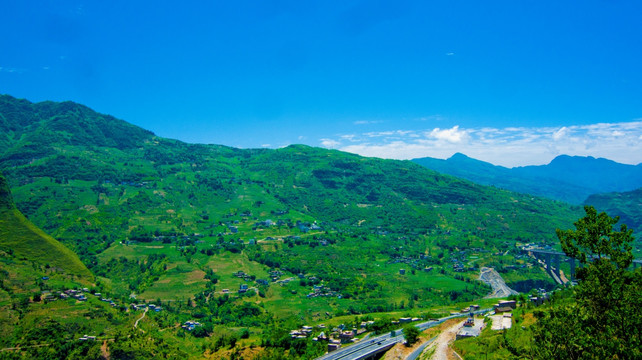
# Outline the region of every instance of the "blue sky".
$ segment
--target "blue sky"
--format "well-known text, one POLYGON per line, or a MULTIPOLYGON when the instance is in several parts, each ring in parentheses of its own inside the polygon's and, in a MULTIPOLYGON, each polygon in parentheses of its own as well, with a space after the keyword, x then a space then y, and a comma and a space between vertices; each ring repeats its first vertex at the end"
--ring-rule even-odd
POLYGON ((220 144, 244 148, 284 146, 295 143, 339 149, 370 156, 405 159, 428 156, 446 158, 458 151, 492 163, 509 166, 547 163, 558 154, 589 155, 634 164, 642 162, 642 27, 639 21, 642 3, 637 1, 370 1, 233 1, 183 2, 15 1, 4 4, 0 17, 0 92, 31 100, 72 100, 153 131, 158 135, 191 142, 220 144))

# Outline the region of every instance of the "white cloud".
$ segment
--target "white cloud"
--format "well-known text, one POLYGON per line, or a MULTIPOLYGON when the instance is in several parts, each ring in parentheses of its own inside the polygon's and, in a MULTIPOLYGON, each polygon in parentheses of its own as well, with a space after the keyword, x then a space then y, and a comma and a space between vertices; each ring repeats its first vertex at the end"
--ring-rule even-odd
POLYGON ((383 123, 383 121, 379 120, 360 120, 358 121, 354 121, 355 126, 356 125, 360 125, 375 124, 383 123))
POLYGON ((0 72, 12 73, 19 74, 26 72, 26 70, 21 68, 5 67, 0 67, 0 72))
POLYGON ((508 167, 547 163, 560 154, 601 157, 628 164, 637 164, 642 162, 642 121, 637 121, 620 123, 606 123, 552 127, 461 128, 457 126, 447 129, 434 128, 420 132, 403 129, 359 134, 341 135, 334 139, 327 138, 320 140, 323 146, 368 156, 396 159, 409 159, 423 157, 448 158, 456 152, 460 152, 477 159, 508 167), (347 145, 340 142, 348 140, 347 145))
POLYGON ((338 147, 341 143, 338 141, 330 139, 321 139, 321 145, 326 148, 334 148, 338 147))
POLYGON ((554 132, 552 136, 553 140, 558 141, 559 141, 568 136, 569 131, 567 127, 563 127, 558 130, 559 131, 554 132))
POLYGON ((452 127, 454 128, 441 130, 440 128, 436 128, 431 131, 427 136, 440 140, 444 140, 453 143, 459 143, 466 138, 467 134, 465 130, 459 130, 459 126, 452 127))
POLYGON ((422 121, 441 121, 446 119, 445 117, 439 114, 436 114, 419 118, 418 118, 415 120, 422 121))

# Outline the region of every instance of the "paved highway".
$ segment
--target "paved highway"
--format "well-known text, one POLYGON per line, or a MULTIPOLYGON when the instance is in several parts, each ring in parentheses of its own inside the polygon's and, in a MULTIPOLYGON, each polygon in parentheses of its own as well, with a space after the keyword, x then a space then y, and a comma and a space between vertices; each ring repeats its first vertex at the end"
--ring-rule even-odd
MULTIPOLYGON (((396 336, 392 337, 391 332, 372 338, 366 340, 362 340, 351 345, 334 351, 316 359, 319 360, 357 360, 364 359, 373 354, 389 349, 395 344, 404 340, 402 330, 395 330, 396 336)), ((432 320, 414 325, 422 331, 442 323, 447 320, 454 318, 468 316, 468 312, 463 314, 458 314, 438 319, 432 320)), ((480 314, 493 309, 483 309, 474 312, 474 314, 480 314)))
POLYGON ((341 348, 318 358, 318 360, 345 360, 349 359, 354 360, 361 359, 373 354, 391 347, 398 342, 403 340, 403 335, 401 334, 394 337, 393 338, 389 331, 388 333, 363 341, 363 340, 347 347, 341 348))

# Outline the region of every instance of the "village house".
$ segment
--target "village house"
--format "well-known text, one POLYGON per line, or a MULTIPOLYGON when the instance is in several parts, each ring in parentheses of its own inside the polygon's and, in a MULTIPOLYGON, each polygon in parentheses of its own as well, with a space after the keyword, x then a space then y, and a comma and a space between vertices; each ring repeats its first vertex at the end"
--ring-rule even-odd
POLYGON ((341 347, 341 343, 340 340, 332 339, 331 339, 328 344, 328 352, 332 352, 339 349, 341 347))
POLYGON ((190 331, 194 330, 194 328, 202 326, 202 324, 198 322, 190 320, 188 321, 186 321, 181 327, 186 330, 190 331))
POLYGON ((355 333, 354 332, 350 330, 351 331, 345 331, 341 332, 339 336, 341 343, 345 343, 350 342, 354 339, 355 335, 355 333))
POLYGON ((516 301, 514 300, 501 300, 503 301, 499 301, 498 304, 494 304, 495 308, 505 308, 507 307, 512 309, 516 309, 516 301))
POLYGON ((497 304, 494 311, 496 314, 507 313, 508 313, 512 311, 512 308, 508 306, 497 306, 497 304))

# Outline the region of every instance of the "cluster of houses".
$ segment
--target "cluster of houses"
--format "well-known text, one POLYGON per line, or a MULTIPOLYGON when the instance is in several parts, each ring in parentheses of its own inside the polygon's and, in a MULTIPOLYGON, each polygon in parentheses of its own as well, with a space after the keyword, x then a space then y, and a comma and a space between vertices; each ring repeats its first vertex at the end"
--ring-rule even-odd
POLYGON ((250 281, 254 278, 250 275, 240 270, 234 273, 233 272, 233 276, 240 278, 246 281, 250 281))
POLYGON ((158 312, 162 311, 162 307, 154 304, 131 304, 130 306, 132 310, 143 310, 146 308, 153 311, 158 312))
POLYGON ((452 258, 451 259, 453 272, 457 272, 474 271, 477 270, 473 267, 466 267, 464 263, 463 264, 464 259, 456 258, 458 257, 454 257, 452 258))
MULTIPOLYGON (((275 225, 276 225, 276 223, 270 219, 265 219, 267 220, 256 222, 253 226, 253 230, 256 230, 256 228, 261 227, 269 227, 275 225)), ((286 223, 282 220, 278 220, 279 222, 279 226, 284 224, 286 223)))
POLYGON ((333 297, 342 298, 342 295, 339 293, 330 289, 330 288, 322 284, 316 284, 318 285, 313 285, 313 291, 308 294, 307 293, 307 298, 326 297, 333 297))
POLYGON ((198 327, 202 326, 202 324, 196 321, 190 320, 189 320, 182 324, 181 328, 182 328, 188 331, 191 331, 198 327))
MULTIPOLYGON (((79 301, 86 301, 87 299, 84 292, 82 291, 85 291, 85 289, 80 290, 72 289, 67 289, 60 293, 60 298, 63 299, 73 298, 79 301)), ((87 292, 90 290, 86 289, 86 291, 87 292)))
POLYGON ((290 334, 292 338, 306 338, 311 334, 313 330, 313 326, 304 326, 301 328, 290 331, 290 334))
POLYGON ((296 223, 296 226, 301 232, 306 233, 312 230, 322 230, 322 229, 316 222, 316 221, 312 223, 305 223, 298 220, 296 223))
POLYGON ((284 279, 278 280, 277 279, 276 283, 282 286, 288 285, 287 284, 291 281, 295 279, 292 277, 284 279))
POLYGON ((474 267, 468 267, 464 264, 469 260, 473 260, 477 258, 477 254, 482 253, 488 253, 489 250, 478 248, 473 248, 471 249, 453 251, 449 260, 452 264, 452 268, 454 272, 476 271, 477 269, 474 267))
MULTIPOLYGON (((315 327, 322 332, 311 340, 315 341, 323 341, 328 343, 328 352, 334 351, 340 348, 344 344, 355 342, 358 340, 357 337, 367 332, 368 327, 374 324, 376 321, 364 321, 360 323, 359 328, 346 329, 346 325, 342 324, 328 331, 323 323, 315 327)), ((314 327, 310 326, 304 326, 299 329, 295 329, 289 332, 291 337, 301 339, 308 338, 314 332, 314 327)), ((423 320, 422 318, 403 317, 397 320, 391 320, 392 324, 398 325, 423 320)))
MULTIPOLYGON (((65 300, 70 299, 74 299, 81 302, 87 301, 87 294, 92 294, 88 288, 83 288, 81 289, 67 289, 56 294, 46 291, 42 293, 42 298, 46 301, 55 301, 59 299, 65 300)), ((111 307, 116 308, 120 306, 111 299, 103 297, 100 292, 96 292, 92 295, 96 297, 101 301, 108 303, 111 307)), ((154 304, 149 305, 151 310, 158 309, 155 311, 159 311, 162 309, 159 307, 154 308, 154 304)), ((137 306, 144 307, 147 305, 131 305, 135 310, 137 306)))
POLYGON ((77 340, 81 341, 96 341, 96 336, 91 336, 84 334, 86 335, 84 335, 77 340))
POLYGON ((422 263, 422 260, 430 259, 430 255, 420 254, 416 257, 404 256, 398 256, 391 258, 388 262, 388 264, 397 264, 401 263, 406 264, 413 268, 418 270, 426 268, 425 263, 426 262, 422 263))
MULTIPOLYGON (((259 220, 255 217, 256 222, 252 223, 252 230, 256 231, 264 228, 268 228, 274 226, 286 226, 291 229, 296 228, 300 230, 301 232, 306 233, 312 230, 322 230, 322 227, 315 221, 311 223, 298 220, 294 224, 290 218, 279 219, 275 221, 271 219, 259 220)), ((236 234, 239 230, 237 225, 244 223, 253 215, 248 211, 241 214, 244 218, 243 220, 236 220, 222 221, 217 224, 220 226, 226 226, 229 232, 227 234, 236 234)), ((278 216, 287 214, 288 210, 275 212, 274 214, 278 216)), ((227 233, 219 233, 218 236, 225 235, 227 233)))
POLYGON ((104 298, 101 293, 95 293, 94 295, 100 299, 101 301, 109 303, 111 307, 117 307, 118 305, 112 299, 108 298, 104 298))
MULTIPOLYGON (((345 325, 342 324, 332 329, 327 336, 326 330, 326 326, 323 324, 316 326, 322 332, 317 336, 311 339, 314 341, 323 341, 328 343, 328 352, 331 352, 340 348, 342 344, 344 344, 356 341, 355 337, 366 332, 366 327, 369 325, 374 323, 374 321, 362 322, 360 330, 354 328, 350 330, 345 328, 345 325)), ((315 329, 311 326, 304 326, 299 329, 290 330, 290 336, 294 339, 304 339, 309 337, 315 329)))
POLYGON ((271 281, 275 282, 279 280, 284 274, 282 271, 278 270, 273 270, 269 272, 269 276, 271 280, 271 281))
MULTIPOLYGON (((54 301, 58 299, 64 299, 62 300, 71 299, 75 299, 79 301, 87 301, 86 293, 90 293, 88 288, 79 289, 68 289, 60 292, 56 295, 50 292, 46 291, 42 293, 42 298, 47 301, 54 301)), ((114 308, 118 305, 110 299, 101 298, 101 293, 95 293, 94 295, 100 298, 100 300, 110 303, 114 308)))

